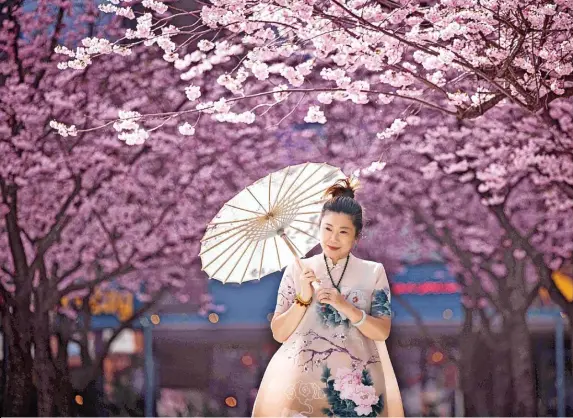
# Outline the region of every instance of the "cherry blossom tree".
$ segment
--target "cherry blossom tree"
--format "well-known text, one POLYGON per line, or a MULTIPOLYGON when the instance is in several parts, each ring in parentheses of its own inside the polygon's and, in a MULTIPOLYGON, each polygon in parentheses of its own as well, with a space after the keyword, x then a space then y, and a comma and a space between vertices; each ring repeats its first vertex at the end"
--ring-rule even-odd
MULTIPOLYGON (((219 2, 189 11, 153 1, 141 2, 142 13, 122 40, 115 29, 98 30, 95 10, 83 11, 71 37, 60 43, 66 20, 75 12, 70 2, 38 2, 40 20, 28 14, 15 1, 3 11, 3 70, 1 131, 11 138, 0 143, 11 164, 0 168, 2 196, 2 288, 5 329, 31 331, 11 334, 13 413, 26 403, 32 379, 23 379, 35 371, 41 391, 41 411, 50 411, 49 390, 55 372, 40 368, 50 356, 44 327, 63 295, 86 297, 95 286, 123 286, 150 300, 165 289, 178 289, 181 297, 195 294, 184 281, 195 267, 201 229, 221 203, 242 186, 276 168, 309 160, 328 161, 364 179, 364 202, 373 227, 360 250, 398 270, 408 252, 425 258, 441 252, 467 294, 467 312, 485 322, 503 319, 509 346, 519 347, 514 358, 512 382, 523 390, 514 393, 516 415, 534 414, 525 313, 540 284, 546 287, 571 318, 570 307, 551 282, 550 273, 571 255, 570 115, 570 45, 566 40, 571 10, 568 2, 515 2, 514 9, 500 2, 447 1, 433 6, 366 2, 219 2), (54 69, 53 49, 71 58, 54 69), (131 148, 97 127, 112 127, 131 148), (148 47, 156 44, 163 50, 163 62, 148 47), (33 361, 29 350, 32 344, 42 347, 33 361), (36 39, 21 35, 39 29, 36 39)), ((116 2, 100 8, 130 19, 139 11, 116 2)))
MULTIPOLYGON (((503 247, 511 250, 514 262, 506 265, 507 272, 527 259, 525 274, 529 281, 535 277, 535 284, 529 296, 523 294, 517 281, 512 284, 494 280, 490 288, 500 294, 504 287, 509 298, 501 307, 521 305, 518 312, 529 306, 539 288, 548 289, 552 299, 569 318, 573 318, 573 304, 565 298, 552 279, 553 272, 571 264, 573 257, 573 226, 571 222, 571 171, 573 166, 571 136, 570 99, 549 104, 548 112, 538 115, 532 115, 512 106, 508 106, 475 121, 445 125, 425 132, 425 137, 417 149, 429 163, 423 170, 429 179, 437 173, 438 177, 448 174, 457 176, 461 182, 472 186, 504 232, 503 247)), ((513 369, 517 369, 515 359, 523 358, 524 350, 520 349, 511 357, 513 369)), ((510 317, 505 310, 501 310, 502 318, 512 324, 510 317)), ((487 274, 495 278, 487 269, 487 274)), ((520 316, 510 316, 515 320, 520 316)))
MULTIPOLYGON (((315 143, 319 153, 341 161, 352 172, 354 161, 386 161, 384 170, 361 169, 367 205, 371 200, 376 224, 363 249, 372 258, 381 259, 398 268, 408 248, 404 241, 416 242, 418 255, 425 257, 441 254, 462 287, 468 328, 460 342, 465 366, 474 348, 468 335, 478 322, 480 338, 496 350, 497 375, 493 412, 474 402, 478 415, 535 414, 532 354, 526 320, 527 310, 536 299, 541 286, 546 287, 565 312, 569 312, 570 306, 551 280, 551 272, 571 258, 572 234, 569 197, 571 160, 570 148, 568 100, 550 104, 548 113, 542 117, 525 113, 516 106, 501 106, 475 121, 460 121, 422 112, 407 118, 412 129, 392 140, 369 141, 369 136, 402 111, 397 106, 384 115, 368 105, 358 108, 341 104, 332 107, 332 116, 327 125, 316 124, 308 138, 297 133, 299 146, 315 143), (409 233, 400 235, 398 226, 409 233), (332 156, 331 148, 339 155, 332 156)), ((466 367, 462 379, 468 399, 477 397, 473 371, 466 367)))
POLYGON ((567 110, 572 106, 569 100, 550 104, 548 113, 541 117, 524 113, 519 109, 509 106, 473 122, 446 124, 424 132, 423 139, 415 138, 414 149, 429 162, 422 169, 426 178, 431 179, 436 174, 454 174, 462 183, 472 185, 510 239, 522 249, 515 255, 521 257, 528 256, 535 265, 540 283, 552 291, 552 297, 568 313, 571 305, 555 290, 550 277, 552 272, 571 260, 573 248, 571 241, 572 228, 570 218, 572 205, 571 194, 571 176, 573 160, 571 154, 571 118, 567 110))
MULTIPOLYGON (((87 302, 92 292, 112 288, 130 290, 146 303, 115 331, 115 336, 169 291, 183 301, 193 298, 200 301, 206 282, 199 270, 199 241, 205 226, 222 204, 249 181, 253 181, 269 169, 277 168, 276 157, 282 156, 272 139, 260 138, 255 148, 252 137, 262 128, 225 129, 224 125, 197 128, 195 137, 169 120, 164 120, 156 141, 137 143, 136 135, 126 135, 124 140, 135 145, 130 147, 101 131, 86 131, 74 136, 61 137, 48 125, 55 118, 70 118, 83 124, 116 113, 127 104, 144 111, 188 102, 184 90, 171 87, 174 72, 170 65, 150 54, 137 57, 110 57, 83 71, 74 73, 60 72, 53 61, 53 48, 62 39, 98 34, 102 25, 89 5, 78 12, 72 2, 12 2, 2 9, 0 103, 0 150, 4 163, 0 169, 0 293, 2 297, 2 326, 9 354, 4 401, 4 414, 9 416, 30 414, 33 392, 37 392, 37 412, 42 415, 69 414, 70 385, 65 354, 68 340, 75 329, 64 329, 65 317, 72 319, 79 313, 61 304, 63 298, 82 298, 87 302), (55 354, 49 347, 52 332, 58 332, 60 350, 55 354), (76 24, 71 35, 65 28, 72 21, 76 24)), ((136 117, 136 111, 124 110, 123 127, 136 117)), ((106 352, 93 362, 96 370, 106 352)))
MULTIPOLYGON (((176 109, 153 118, 168 118, 196 113, 213 113, 217 121, 251 123, 255 118, 268 114, 270 108, 288 105, 284 97, 309 95, 314 100, 305 105, 306 121, 324 123, 329 118, 329 105, 333 102, 346 102, 361 106, 372 102, 381 108, 393 99, 438 110, 461 120, 475 118, 502 103, 509 103, 531 112, 546 109, 548 104, 573 94, 570 32, 573 25, 573 6, 569 0, 544 1, 458 0, 429 1, 425 0, 378 1, 360 0, 304 0, 282 1, 217 0, 206 2, 164 2, 147 0, 140 2, 112 0, 99 6, 102 12, 135 21, 121 38, 92 36, 83 40, 81 47, 58 46, 57 50, 68 58, 59 65, 63 69, 84 69, 105 54, 130 54, 140 43, 161 50, 164 58, 180 71, 180 78, 189 82, 188 97, 195 103, 181 110, 176 109), (206 74, 211 74, 228 91, 211 96, 197 90, 196 83, 206 74)), ((376 133, 382 137, 403 130, 407 122, 399 118, 376 133)), ((153 129, 158 123, 145 122, 145 117, 133 132, 144 138, 146 129, 153 129)), ((75 132, 78 128, 59 125, 62 132, 75 132)))
MULTIPOLYGON (((501 341, 506 336, 505 348, 509 348, 506 365, 511 364, 514 409, 510 413, 535 415, 531 350, 525 319, 528 308, 537 296, 540 285, 550 290, 553 299, 571 318, 571 303, 565 300, 551 279, 551 273, 572 258, 571 241, 573 237, 569 194, 570 178, 566 175, 571 166, 570 138, 558 130, 567 126, 567 115, 559 111, 567 102, 550 104, 550 114, 556 118, 551 125, 514 107, 500 108, 473 122, 443 121, 433 128, 425 126, 430 118, 425 118, 423 134, 401 137, 407 147, 423 158, 406 164, 406 172, 401 174, 404 164, 400 161, 398 171, 392 170, 386 173, 387 184, 395 185, 394 204, 411 213, 414 221, 424 233, 442 247, 440 252, 446 255, 450 267, 466 281, 465 289, 479 283, 480 297, 469 305, 489 304, 495 313, 486 315, 480 310, 481 321, 502 321, 501 341), (424 178, 415 178, 420 167, 424 178)), ((505 350, 497 337, 494 345, 505 350)))

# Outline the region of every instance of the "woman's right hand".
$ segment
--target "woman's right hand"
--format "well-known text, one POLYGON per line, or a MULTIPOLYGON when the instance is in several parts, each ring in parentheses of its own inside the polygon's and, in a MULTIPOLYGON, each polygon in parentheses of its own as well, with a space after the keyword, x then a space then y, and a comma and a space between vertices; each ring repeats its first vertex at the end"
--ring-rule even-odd
POLYGON ((301 289, 301 292, 300 296, 303 300, 307 300, 311 298, 313 294, 312 282, 318 281, 313 270, 307 267, 304 267, 302 272, 299 277, 299 281, 301 289))

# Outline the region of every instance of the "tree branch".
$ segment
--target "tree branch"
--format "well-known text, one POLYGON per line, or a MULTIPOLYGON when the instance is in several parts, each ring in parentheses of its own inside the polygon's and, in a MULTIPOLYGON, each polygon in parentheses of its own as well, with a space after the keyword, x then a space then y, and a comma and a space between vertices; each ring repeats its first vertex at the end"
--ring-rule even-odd
POLYGON ((119 266, 111 272, 107 274, 104 274, 92 281, 72 284, 59 291, 52 292, 52 297, 48 299, 48 303, 45 304, 49 307, 53 306, 61 300, 67 294, 86 289, 94 289, 98 285, 104 282, 131 272, 136 269, 131 265, 128 264, 119 266))
MULTIPOLYGON (((8 306, 14 306, 15 301, 10 292, 1 284, 0 285, 0 296, 8 306)), ((0 306, 2 305, 0 302, 0 306)))
MULTIPOLYGON (((43 62, 50 62, 52 57, 54 53, 54 50, 57 45, 58 41, 58 37, 60 33, 63 26, 64 8, 59 6, 58 12, 54 26, 54 32, 51 39, 48 49, 49 52, 48 56, 42 59, 43 62)), ((46 72, 46 68, 42 68, 37 74, 32 85, 34 89, 38 88, 40 83, 46 72)))
POLYGON ((74 181, 74 185, 73 189, 64 202, 58 211, 55 217, 55 221, 48 231, 48 233, 38 240, 36 255, 30 266, 30 273, 33 274, 39 263, 53 243, 58 239, 62 231, 72 218, 66 213, 76 197, 79 195, 82 185, 82 181, 80 175, 74 175, 73 179, 74 181))
POLYGON ((507 97, 501 94, 496 94, 496 95, 483 103, 476 104, 469 107, 465 109, 458 109, 457 115, 458 119, 473 119, 478 117, 482 115, 489 110, 497 105, 497 104, 507 97))
POLYGON ((403 298, 398 293, 392 293, 392 299, 397 300, 414 319, 414 321, 424 337, 425 338, 432 343, 433 346, 440 349, 449 359, 449 360, 455 364, 458 364, 458 360, 452 356, 452 355, 437 339, 433 337, 429 329, 425 324, 421 316, 412 305, 403 298))
POLYGON ((120 265, 124 264, 123 263, 120 256, 119 251, 117 247, 116 240, 113 235, 112 233, 107 227, 101 216, 98 212, 94 210, 93 212, 100 225, 104 231, 108 238, 114 254, 114 257, 119 266, 120 265))
POLYGON ((158 303, 167 292, 167 288, 163 288, 157 292, 151 300, 146 303, 135 312, 133 314, 130 318, 125 321, 123 321, 119 327, 115 329, 109 340, 107 340, 101 352, 93 363, 91 369, 87 374, 88 377, 84 383, 84 388, 93 380, 98 376, 99 371, 103 367, 103 363, 108 353, 111 346, 123 331, 133 326, 133 323, 140 318, 158 303))

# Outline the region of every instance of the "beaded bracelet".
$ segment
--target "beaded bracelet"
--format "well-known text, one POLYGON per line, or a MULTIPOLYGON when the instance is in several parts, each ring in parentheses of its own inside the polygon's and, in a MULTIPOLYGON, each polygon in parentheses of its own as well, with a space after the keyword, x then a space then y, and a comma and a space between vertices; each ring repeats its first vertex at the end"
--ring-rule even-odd
POLYGON ((312 300, 312 297, 311 297, 306 301, 303 300, 299 294, 296 294, 295 301, 298 305, 305 307, 307 307, 311 304, 312 300))

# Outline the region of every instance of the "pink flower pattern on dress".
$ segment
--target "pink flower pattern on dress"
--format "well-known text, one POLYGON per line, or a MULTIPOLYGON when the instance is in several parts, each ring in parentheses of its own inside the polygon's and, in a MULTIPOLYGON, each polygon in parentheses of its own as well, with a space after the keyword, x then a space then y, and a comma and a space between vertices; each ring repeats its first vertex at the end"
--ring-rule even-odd
POLYGON ((378 402, 378 398, 375 393, 375 388, 372 386, 368 386, 361 384, 354 387, 348 399, 356 403, 357 407, 356 406, 355 411, 360 415, 369 415, 372 411, 372 406, 378 402), (360 413, 365 411, 365 413, 360 413))
POLYGON ((343 399, 350 399, 350 397, 354 391, 354 387, 361 384, 361 374, 348 368, 341 368, 337 370, 337 371, 334 383, 334 389, 340 392, 340 397, 343 399))
POLYGON ((359 405, 355 408, 355 413, 356 411, 357 415, 362 416, 369 415, 372 411, 372 407, 368 405, 359 405))
POLYGON ((362 372, 358 370, 353 370, 349 368, 339 368, 336 373, 333 384, 334 390, 338 391, 340 399, 353 401, 356 406, 354 410, 358 416, 366 416, 371 414, 373 410, 373 406, 379 402, 379 398, 376 394, 374 386, 363 384, 362 372))

